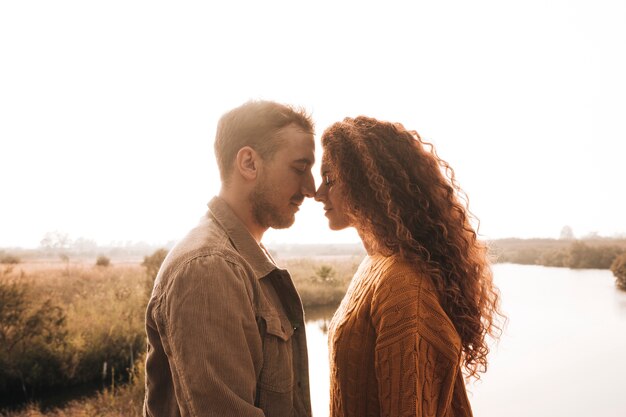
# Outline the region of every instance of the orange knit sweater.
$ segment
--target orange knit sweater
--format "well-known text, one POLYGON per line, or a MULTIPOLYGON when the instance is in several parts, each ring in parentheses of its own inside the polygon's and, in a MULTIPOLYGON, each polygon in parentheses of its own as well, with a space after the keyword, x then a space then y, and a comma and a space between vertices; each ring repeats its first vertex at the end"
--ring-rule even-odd
POLYGON ((374 256, 365 258, 359 267, 341 304, 330 323, 329 342, 331 370, 330 417, 413 416, 461 417, 472 416, 460 367, 461 353, 460 339, 453 325, 441 307, 433 285, 429 278, 418 273, 410 264, 395 257, 374 256))

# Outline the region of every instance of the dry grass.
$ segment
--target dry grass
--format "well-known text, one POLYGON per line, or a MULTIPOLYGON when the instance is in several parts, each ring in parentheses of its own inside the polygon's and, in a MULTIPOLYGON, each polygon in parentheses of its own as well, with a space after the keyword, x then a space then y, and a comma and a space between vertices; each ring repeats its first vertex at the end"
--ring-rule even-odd
MULTIPOLYGON (((14 350, 11 357, 3 357, 0 351, 0 363, 13 363, 13 374, 8 367, 0 369, 0 380, 9 390, 16 385, 15 375, 20 372, 26 375, 26 384, 41 391, 47 387, 72 385, 92 381, 109 380, 114 369, 117 376, 127 378, 135 360, 145 349, 144 315, 147 301, 146 286, 148 279, 140 265, 116 265, 104 268, 89 264, 66 264, 60 263, 26 263, 10 267, 4 266, 0 272, 0 284, 17 283, 25 288, 25 298, 29 309, 33 310, 47 301, 60 308, 65 318, 62 334, 62 343, 52 346, 42 341, 32 341, 33 346, 23 345, 23 353, 17 366, 14 350), (108 371, 103 374, 104 363, 108 371), (45 357, 40 353, 45 350, 45 357)), ((18 334, 20 329, 13 329, 9 334, 18 334)))
POLYGON ((280 266, 289 270, 291 275, 305 307, 322 306, 332 304, 336 305, 341 301, 347 289, 348 285, 362 258, 353 256, 337 256, 339 257, 325 256, 327 257, 285 259, 280 266), (331 269, 331 275, 330 279, 323 279, 324 273, 320 270, 325 267, 331 269))
MULTIPOLYGON (((102 379, 103 363, 107 362, 106 384, 111 386, 111 368, 116 367, 115 374, 131 381, 108 389, 89 398, 71 401, 62 407, 43 411, 36 403, 30 404, 20 411, 0 411, 1 417, 83 417, 100 416, 105 417, 122 416, 129 417, 140 416, 144 393, 143 360, 145 345, 144 317, 147 300, 146 284, 149 280, 139 263, 115 263, 108 267, 96 267, 93 262, 73 262, 42 262, 31 262, 10 266, 0 266, 0 280, 18 281, 28 285, 28 297, 37 302, 50 299, 63 308, 66 319, 65 347, 61 350, 52 352, 60 364, 63 377, 62 384, 73 384, 102 379)), ((280 260, 280 266, 289 270, 306 307, 320 306, 339 303, 362 257, 351 256, 329 257, 319 258, 293 258, 280 260)), ((40 393, 50 381, 38 381, 40 393)))

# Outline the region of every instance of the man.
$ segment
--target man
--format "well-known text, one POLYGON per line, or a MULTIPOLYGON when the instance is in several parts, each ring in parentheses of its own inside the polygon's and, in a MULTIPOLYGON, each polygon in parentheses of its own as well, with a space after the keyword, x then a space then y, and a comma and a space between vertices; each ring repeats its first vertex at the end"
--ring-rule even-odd
POLYGON ((144 414, 151 417, 169 416, 236 416, 240 417, 311 416, 306 341, 302 305, 288 272, 278 268, 260 241, 268 227, 286 228, 293 224, 298 208, 305 197, 314 197, 315 186, 311 170, 314 160, 313 123, 305 113, 273 102, 253 100, 223 115, 218 124, 215 143, 215 152, 222 182, 221 193, 210 201, 208 211, 197 226, 168 254, 158 274, 147 311, 146 325, 148 341, 144 414))

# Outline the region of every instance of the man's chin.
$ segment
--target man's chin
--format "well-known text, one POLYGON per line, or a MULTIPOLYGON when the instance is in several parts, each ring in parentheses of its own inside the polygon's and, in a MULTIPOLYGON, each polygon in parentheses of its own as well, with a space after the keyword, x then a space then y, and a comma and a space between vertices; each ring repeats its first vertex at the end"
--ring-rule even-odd
POLYGON ((286 217, 280 219, 276 219, 270 227, 274 229, 285 229, 290 227, 294 224, 295 220, 295 214, 290 216, 284 216, 286 217))

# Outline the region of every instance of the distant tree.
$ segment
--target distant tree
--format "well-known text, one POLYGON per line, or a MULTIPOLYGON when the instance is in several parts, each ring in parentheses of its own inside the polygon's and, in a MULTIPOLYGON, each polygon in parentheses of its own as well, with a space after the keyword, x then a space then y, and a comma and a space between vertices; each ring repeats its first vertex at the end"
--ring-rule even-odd
POLYGON ((93 240, 82 237, 78 237, 78 238, 74 240, 71 246, 74 251, 83 253, 88 252, 95 252, 98 248, 97 243, 93 240))
POLYGON ((108 267, 110 264, 110 258, 107 257, 103 255, 101 255, 97 257, 96 262, 96 266, 108 267))
POLYGON ((626 291, 626 252, 616 257, 611 266, 611 270, 616 278, 616 284, 619 289, 626 291))
POLYGON ((72 241, 68 234, 63 232, 57 231, 53 231, 51 232, 47 232, 41 240, 40 242, 40 246, 45 249, 53 251, 66 250, 70 248, 72 241))
POLYGON ((598 232, 596 231, 592 231, 583 236, 583 239, 592 240, 600 238, 600 236, 598 232))
POLYGON ((571 227, 567 225, 566 225, 561 229, 560 238, 562 240, 571 240, 575 239, 573 231, 571 227))

